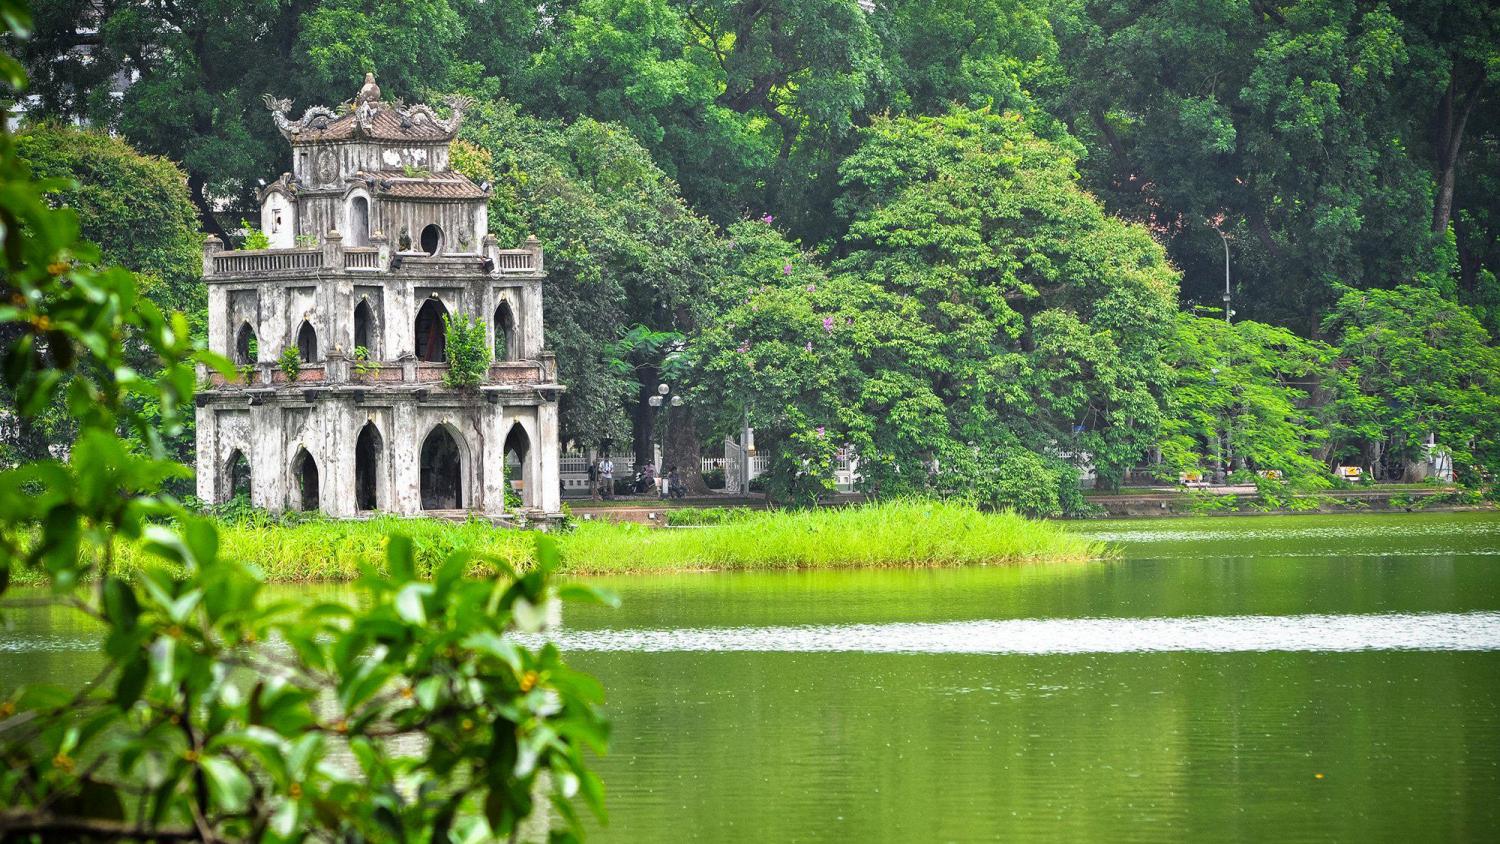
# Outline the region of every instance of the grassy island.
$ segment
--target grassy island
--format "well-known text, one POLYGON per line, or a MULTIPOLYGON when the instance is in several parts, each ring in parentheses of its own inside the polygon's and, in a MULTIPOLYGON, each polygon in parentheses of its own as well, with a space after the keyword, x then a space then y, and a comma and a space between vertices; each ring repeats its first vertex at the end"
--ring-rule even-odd
MULTIPOLYGON (((837 509, 798 511, 743 511, 724 523, 693 527, 671 528, 581 521, 559 535, 564 571, 575 575, 644 572, 814 568, 929 567, 1088 560, 1104 554, 1104 544, 1064 530, 1055 524, 1006 513, 983 512, 961 503, 901 501, 837 509)), ((482 556, 498 557, 523 570, 533 559, 534 538, 532 532, 494 527, 478 520, 460 523, 384 516, 365 521, 314 520, 293 522, 255 514, 222 521, 219 526, 222 555, 257 565, 271 582, 341 581, 357 578, 362 564, 384 565, 386 536, 397 533, 413 538, 419 570, 430 571, 452 551, 463 548, 482 556)), ((128 546, 117 556, 117 567, 128 574, 145 563, 139 550, 128 546)))

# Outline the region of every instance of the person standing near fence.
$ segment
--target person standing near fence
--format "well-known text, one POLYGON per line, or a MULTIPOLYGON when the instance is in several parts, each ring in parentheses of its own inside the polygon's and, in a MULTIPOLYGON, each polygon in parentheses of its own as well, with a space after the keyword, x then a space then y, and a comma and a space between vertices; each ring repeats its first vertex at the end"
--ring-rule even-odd
POLYGON ((603 498, 610 501, 614 496, 613 480, 614 466, 613 461, 607 456, 601 460, 600 467, 600 481, 603 487, 603 498))
POLYGON ((588 466, 587 473, 588 483, 590 491, 591 500, 599 500, 600 496, 599 481, 599 461, 595 460, 590 462, 588 466))

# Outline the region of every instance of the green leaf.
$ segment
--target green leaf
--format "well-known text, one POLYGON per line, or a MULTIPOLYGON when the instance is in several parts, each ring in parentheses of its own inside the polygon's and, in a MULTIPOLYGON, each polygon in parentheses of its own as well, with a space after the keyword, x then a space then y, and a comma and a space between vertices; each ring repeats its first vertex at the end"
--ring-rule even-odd
POLYGON ((410 582, 416 578, 412 540, 407 536, 393 533, 387 536, 387 559, 391 578, 398 583, 410 582))
POLYGON ((132 631, 136 626, 140 608, 133 588, 117 577, 107 576, 102 588, 103 596, 103 607, 106 618, 119 629, 125 631, 132 631))
POLYGON ((394 602, 398 614, 403 620, 415 625, 425 625, 427 618, 423 603, 424 597, 433 591, 433 585, 426 583, 408 583, 398 591, 394 602))
POLYGON ((252 790, 252 784, 248 777, 234 762, 224 757, 209 755, 201 758, 200 765, 207 779, 213 800, 220 809, 232 812, 242 811, 247 807, 252 790))
POLYGON ((136 658, 126 663, 122 669, 115 688, 116 704, 123 710, 128 710, 139 700, 149 678, 150 674, 150 666, 146 658, 136 658))

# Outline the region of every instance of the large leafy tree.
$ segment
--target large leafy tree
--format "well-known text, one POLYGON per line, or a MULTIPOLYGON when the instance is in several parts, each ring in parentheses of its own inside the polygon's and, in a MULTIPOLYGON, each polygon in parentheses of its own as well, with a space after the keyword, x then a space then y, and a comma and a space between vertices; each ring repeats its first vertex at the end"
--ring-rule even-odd
POLYGON ((1381 479, 1401 480, 1411 476, 1415 465, 1427 461, 1429 437, 1450 453, 1461 481, 1472 483, 1492 480, 1500 466, 1500 352, 1490 345, 1485 330, 1467 309, 1429 289, 1401 286, 1391 290, 1346 291, 1326 317, 1324 329, 1337 340, 1341 366, 1329 412, 1335 457, 1372 468, 1381 479))
POLYGON ((629 0, 625 3, 585 0, 559 13, 552 42, 537 55, 529 83, 516 99, 544 114, 561 117, 583 114, 629 126, 653 151, 662 168, 681 183, 688 199, 723 225, 750 211, 773 207, 808 230, 823 233, 827 206, 836 190, 836 168, 884 70, 869 18, 853 0, 735 2, 731 0, 629 0))
MULTIPOLYGON (((593 446, 602 438, 634 441, 638 458, 650 459, 652 419, 644 399, 655 391, 661 355, 638 359, 622 370, 620 341, 632 335, 691 332, 696 329, 696 306, 716 280, 721 244, 709 222, 689 209, 644 148, 624 128, 587 119, 564 125, 520 116, 513 107, 502 103, 483 106, 466 123, 454 165, 476 179, 494 183, 490 225, 500 239, 514 242, 533 233, 546 243, 548 280, 544 302, 548 345, 558 352, 560 379, 569 386, 563 400, 563 437, 593 446)), ((681 446, 697 463, 696 439, 681 446)), ((691 411, 674 415, 691 432, 691 411)))
POLYGON ((763 242, 745 266, 757 282, 704 341, 704 368, 749 403, 751 420, 780 442, 782 485, 790 489, 830 454, 828 443, 853 445, 868 485, 879 490, 969 490, 998 503, 1014 503, 1007 492, 1041 486, 1055 491, 1037 510, 1057 510, 1058 495, 1077 494, 1074 464, 1091 461, 1105 485, 1116 484, 1151 442, 1159 424, 1167 374, 1163 359, 1177 277, 1147 232, 1109 217, 1077 186, 1071 151, 1035 136, 1018 115, 957 109, 941 118, 876 120, 841 171, 849 233, 827 282, 805 277, 800 258, 763 242))
POLYGON ((1071 85, 1064 113, 1091 147, 1090 175, 1113 209, 1154 226, 1169 237, 1171 255, 1185 270, 1185 294, 1201 301, 1211 300, 1224 256, 1210 220, 1231 234, 1242 312, 1316 332, 1316 312, 1336 299, 1337 284, 1380 288, 1422 277, 1438 283, 1451 269, 1445 238, 1451 185, 1467 132, 1464 116, 1479 113, 1493 96, 1492 70, 1497 21, 1492 4, 1466 3, 1209 2, 1178 0, 1060 0, 1051 13, 1071 85))
MULTIPOLYGON (((81 236, 100 247, 102 259, 136 272, 137 292, 163 310, 184 312, 195 335, 202 336, 206 296, 200 281, 201 239, 182 170, 166 159, 139 154, 118 137, 45 123, 28 129, 14 138, 17 158, 46 185, 48 200, 76 214, 81 236)), ((8 417, 0 430, 0 463, 11 465, 23 460, 45 458, 72 441, 76 425, 60 401, 33 415, 8 417)), ((190 464, 193 447, 193 429, 190 419, 164 420, 169 448, 177 459, 190 464)), ((153 358, 138 334, 130 333, 124 340, 131 365, 150 371, 153 358)), ((148 397, 141 406, 149 413, 159 413, 160 403, 148 397)), ((13 325, 0 338, 6 344, 15 341, 13 325)), ((7 389, 0 386, 0 397, 13 398, 7 389)))
POLYGON ((1320 389, 1329 372, 1334 352, 1328 345, 1301 338, 1286 329, 1250 321, 1229 324, 1224 319, 1179 312, 1171 345, 1173 384, 1160 446, 1163 467, 1174 477, 1178 471, 1204 469, 1218 476, 1249 470, 1277 473, 1287 482, 1303 486, 1327 485, 1327 466, 1320 458, 1328 435, 1308 398, 1320 389))

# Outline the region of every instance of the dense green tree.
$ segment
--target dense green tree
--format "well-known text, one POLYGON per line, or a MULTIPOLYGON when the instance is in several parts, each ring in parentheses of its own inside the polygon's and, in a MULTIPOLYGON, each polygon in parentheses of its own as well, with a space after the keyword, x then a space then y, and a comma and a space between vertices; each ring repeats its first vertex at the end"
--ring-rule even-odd
POLYGON ((1467 309, 1429 289, 1402 286, 1386 291, 1346 291, 1325 319, 1325 330, 1337 340, 1341 365, 1329 414, 1334 457, 1373 469, 1380 480, 1402 480, 1411 477, 1427 459, 1429 437, 1451 454, 1459 480, 1473 484, 1492 480, 1500 469, 1500 351, 1491 345, 1484 329, 1467 309))
MULTIPOLYGON (((1175 274, 1146 232, 1109 217, 1077 186, 1071 151, 1035 136, 1015 114, 957 110, 941 118, 877 119, 843 168, 840 207, 851 222, 829 280, 819 282, 803 256, 763 242, 747 255, 742 234, 735 238, 742 273, 759 281, 705 338, 701 354, 707 381, 748 405, 752 422, 777 442, 781 488, 795 491, 799 472, 815 478, 838 444, 853 445, 870 488, 885 492, 933 490, 974 493, 995 503, 1017 503, 1002 494, 1019 475, 1028 489, 1045 473, 1050 488, 1076 496, 1076 463, 1090 462, 1104 485, 1115 485, 1154 440, 1168 375, 1163 357, 1175 295, 1175 274)), ((1031 509, 1046 512, 1061 506, 1056 496, 1031 509)))
POLYGON ((746 4, 735 0, 630 0, 624 3, 585 0, 559 13, 553 42, 537 55, 529 83, 516 99, 546 115, 568 118, 581 114, 626 125, 646 143, 666 172, 681 183, 687 199, 721 224, 769 207, 810 231, 825 233, 826 207, 836 189, 836 167, 884 71, 869 18, 853 0, 768 0, 746 4))
POLYGON ((202 260, 202 240, 182 169, 168 159, 141 154, 119 137, 52 124, 42 124, 28 128, 15 137, 18 154, 38 180, 58 180, 48 194, 53 201, 76 211, 82 236, 100 246, 103 260, 136 272, 141 292, 163 308, 191 314, 202 309, 207 299, 199 282, 202 260))
POLYGON ((1241 312, 1315 332, 1317 311, 1335 299, 1337 284, 1380 288, 1422 277, 1440 285, 1450 272, 1451 252, 1446 243, 1447 194, 1465 135, 1463 116, 1492 98, 1494 85, 1485 75, 1500 29, 1492 4, 1466 3, 1211 2, 1191 0, 1060 0, 1051 12, 1072 90, 1063 106, 1076 131, 1091 145, 1090 176, 1114 210, 1149 223, 1168 238, 1173 259, 1185 270, 1185 294, 1200 301, 1212 301, 1223 256, 1214 224, 1231 232, 1241 312))
POLYGON ((1328 466, 1320 459, 1327 435, 1310 400, 1328 374, 1334 350, 1316 341, 1306 340, 1285 329, 1245 320, 1230 325, 1222 319, 1180 312, 1170 348, 1174 379, 1159 448, 1163 468, 1174 480, 1178 471, 1204 470, 1217 477, 1249 470, 1279 473, 1284 481, 1302 486, 1327 486, 1328 466))
MULTIPOLYGON (((28 129, 14 138, 17 156, 47 188, 50 201, 75 213, 82 237, 100 246, 102 259, 135 272, 138 293, 165 311, 184 312, 194 336, 203 336, 206 295, 199 280, 202 256, 195 209, 189 198, 184 173, 169 160, 139 154, 118 137, 45 123, 28 129)), ((27 419, 13 418, 0 432, 0 464, 13 465, 22 460, 43 458, 73 440, 73 421, 60 402, 27 419)), ((192 419, 166 425, 170 450, 179 461, 191 463, 193 450, 192 419)), ((152 357, 137 335, 126 337, 126 350, 132 365, 150 371, 152 357)), ((160 408, 147 396, 149 414, 160 408)), ((14 398, 2 387, 0 394, 6 401, 14 398)), ((15 338, 0 334, 0 340, 8 344, 15 338)))
MULTIPOLYGON (((622 372, 615 364, 617 343, 637 325, 654 332, 690 332, 696 328, 696 307, 716 278, 722 244, 707 220, 691 211, 642 146, 622 127, 585 119, 566 125, 521 117, 512 106, 503 103, 481 106, 466 123, 454 164, 477 180, 492 181, 491 228, 503 241, 515 242, 533 233, 546 244, 549 279, 544 303, 548 344, 558 353, 560 379, 569 387, 562 400, 563 438, 594 446, 603 437, 625 442, 627 429, 638 452, 650 455, 651 416, 644 400, 658 382, 654 365, 622 372)), ((675 414, 692 431, 691 412, 675 414)))

